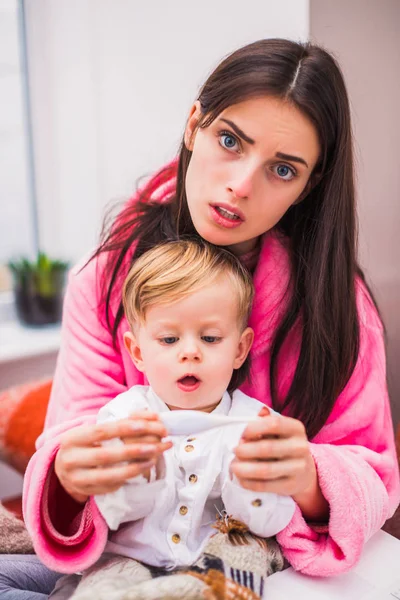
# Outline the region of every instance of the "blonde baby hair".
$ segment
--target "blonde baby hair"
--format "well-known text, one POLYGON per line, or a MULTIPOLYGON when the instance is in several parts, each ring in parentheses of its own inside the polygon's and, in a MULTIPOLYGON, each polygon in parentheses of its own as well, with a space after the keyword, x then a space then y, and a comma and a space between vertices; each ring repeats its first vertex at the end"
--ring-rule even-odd
POLYGON ((123 289, 123 303, 125 314, 131 328, 137 323, 144 323, 147 310, 153 305, 170 304, 180 300, 223 277, 228 277, 235 288, 239 323, 245 329, 251 309, 254 293, 252 278, 236 257, 228 251, 211 245, 203 240, 183 240, 168 242, 156 246, 139 257, 132 266, 126 279, 123 289))

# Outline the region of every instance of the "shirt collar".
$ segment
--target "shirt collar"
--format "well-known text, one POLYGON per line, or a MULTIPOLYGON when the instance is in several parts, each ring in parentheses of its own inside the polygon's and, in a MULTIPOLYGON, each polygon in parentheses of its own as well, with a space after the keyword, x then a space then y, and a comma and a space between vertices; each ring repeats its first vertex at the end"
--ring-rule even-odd
POLYGON ((226 391, 223 395, 223 396, 220 402, 212 412, 214 414, 221 414, 228 415, 230 411, 231 407, 232 401, 230 394, 226 391))
MULTIPOLYGON (((151 387, 149 387, 147 395, 151 407, 160 412, 165 412, 170 410, 163 400, 161 400, 151 387)), ((226 390, 220 402, 212 412, 212 413, 217 414, 221 414, 228 415, 230 411, 232 402, 230 395, 226 390)))

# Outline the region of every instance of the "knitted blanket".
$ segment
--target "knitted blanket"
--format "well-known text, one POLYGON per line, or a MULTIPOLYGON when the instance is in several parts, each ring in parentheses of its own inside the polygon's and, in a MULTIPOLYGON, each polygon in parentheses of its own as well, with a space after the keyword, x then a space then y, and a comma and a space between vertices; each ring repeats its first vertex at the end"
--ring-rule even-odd
POLYGON ((226 516, 222 516, 217 523, 218 532, 211 537, 198 561, 189 568, 181 568, 170 571, 145 565, 133 559, 112 555, 105 555, 79 578, 74 575, 68 575, 60 579, 50 600, 63 600, 67 598, 74 600, 159 600, 206 600, 259 600, 263 598, 265 578, 273 573, 281 570, 286 566, 280 548, 274 538, 262 539, 250 534, 245 525, 226 516))
POLYGON ((25 527, 24 523, 7 510, 0 504, 0 554, 25 554, 34 553, 32 543, 29 535, 25 527))

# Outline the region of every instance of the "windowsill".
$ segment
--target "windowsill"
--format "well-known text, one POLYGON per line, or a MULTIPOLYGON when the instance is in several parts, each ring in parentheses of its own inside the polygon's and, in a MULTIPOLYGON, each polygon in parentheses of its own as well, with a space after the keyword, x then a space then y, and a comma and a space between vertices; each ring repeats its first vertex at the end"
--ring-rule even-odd
POLYGON ((8 322, 0 323, 0 363, 46 354, 58 351, 60 345, 61 333, 61 329, 60 325, 49 325, 38 328, 24 326, 16 321, 10 321, 8 322))
POLYGON ((58 351, 60 345, 61 335, 61 328, 60 324, 37 327, 24 326, 17 320, 13 309, 11 293, 2 293, 0 296, 0 364, 21 359, 29 358, 56 352, 58 351))

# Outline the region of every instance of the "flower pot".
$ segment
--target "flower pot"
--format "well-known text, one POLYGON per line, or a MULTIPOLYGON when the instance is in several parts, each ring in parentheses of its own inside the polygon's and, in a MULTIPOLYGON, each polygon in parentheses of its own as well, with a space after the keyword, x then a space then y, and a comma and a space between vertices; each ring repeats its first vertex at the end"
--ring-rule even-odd
POLYGON ((25 272, 14 279, 14 293, 16 312, 20 321, 25 324, 35 326, 58 323, 61 319, 66 268, 62 268, 44 273, 30 272, 25 272))
POLYGON ((65 278, 69 263, 58 260, 51 260, 44 252, 39 252, 35 261, 24 258, 17 261, 10 261, 8 265, 13 276, 15 304, 17 315, 22 323, 34 326, 58 323, 61 319, 65 278))
POLYGON ((22 288, 14 289, 15 301, 17 315, 21 322, 34 326, 56 323, 61 321, 63 297, 62 291, 56 295, 47 297, 22 288))

